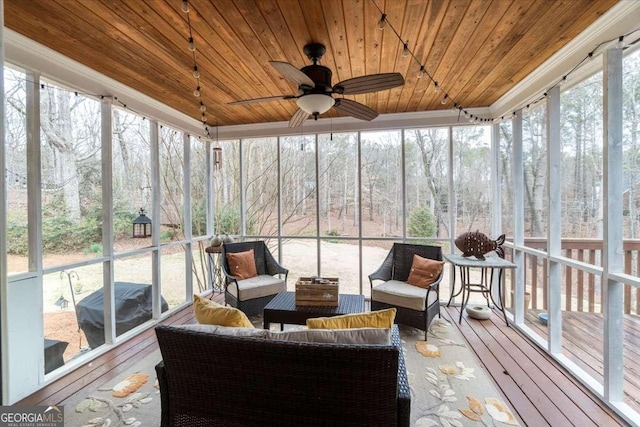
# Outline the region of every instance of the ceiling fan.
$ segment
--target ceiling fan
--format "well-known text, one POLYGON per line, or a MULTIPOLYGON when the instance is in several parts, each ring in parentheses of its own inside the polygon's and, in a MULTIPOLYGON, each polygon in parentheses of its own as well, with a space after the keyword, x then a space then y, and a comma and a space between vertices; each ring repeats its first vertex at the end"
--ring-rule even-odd
POLYGON ((270 61, 271 65, 283 76, 298 85, 299 95, 285 95, 257 98, 230 102, 229 105, 241 105, 267 101, 287 99, 295 99, 299 108, 289 121, 289 127, 298 127, 311 115, 316 121, 319 116, 333 107, 342 113, 356 118, 368 121, 372 120, 378 116, 377 112, 363 104, 349 99, 341 98, 334 98, 331 94, 350 95, 369 93, 393 88, 404 84, 404 77, 399 73, 390 73, 372 74, 345 80, 331 86, 332 71, 327 67, 317 64, 326 51, 325 45, 317 43, 305 44, 303 51, 314 64, 298 69, 288 62, 270 61))

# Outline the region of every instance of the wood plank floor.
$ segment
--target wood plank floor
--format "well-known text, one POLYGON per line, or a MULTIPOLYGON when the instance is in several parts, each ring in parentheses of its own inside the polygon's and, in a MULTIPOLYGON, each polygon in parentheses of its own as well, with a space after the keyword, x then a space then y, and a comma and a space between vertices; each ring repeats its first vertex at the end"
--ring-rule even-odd
POLYGON ((505 398, 509 401, 524 425, 531 426, 625 426, 630 425, 619 417, 542 350, 533 344, 523 335, 511 327, 507 327, 501 315, 496 311, 487 322, 469 318, 464 312, 461 324, 458 325, 459 307, 450 307, 442 310, 444 318, 458 327, 482 364, 487 370, 505 398))
MULTIPOLYGON (((563 311, 562 315, 563 345, 563 353, 594 378, 601 383, 603 382, 604 357, 602 352, 603 344, 603 318, 602 313, 572 312, 563 311)), ((633 315, 623 315, 623 326, 625 333, 623 349, 625 386, 625 402, 640 412, 640 317, 633 315)), ((548 329, 538 321, 537 316, 540 310, 529 310, 526 319, 526 325, 543 338, 547 339, 548 329)))
MULTIPOLYGON (((506 400, 510 402, 522 424, 531 427, 550 426, 624 426, 628 425, 603 404, 554 361, 513 328, 507 328, 502 318, 495 313, 489 321, 480 322, 463 315, 462 324, 458 324, 459 307, 442 308, 443 318, 459 328, 483 367, 487 370, 506 400)), ((83 395, 96 381, 100 384, 113 380, 141 358, 158 348, 155 333, 152 328, 56 381, 16 404, 21 405, 32 405, 69 404, 76 401, 79 395, 83 395)), ((191 308, 186 308, 164 320, 162 324, 182 324, 195 322, 191 308)), ((220 300, 222 295, 216 295, 215 299, 220 300)))

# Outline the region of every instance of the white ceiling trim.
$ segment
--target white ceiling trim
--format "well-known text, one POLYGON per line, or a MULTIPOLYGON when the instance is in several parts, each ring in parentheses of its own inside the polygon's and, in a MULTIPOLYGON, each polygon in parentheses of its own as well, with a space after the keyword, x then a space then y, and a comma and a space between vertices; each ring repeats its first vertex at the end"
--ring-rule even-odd
MULTIPOLYGON (((489 107, 493 118, 510 115, 514 111, 518 110, 540 97, 582 60, 601 43, 617 38, 621 35, 640 28, 640 1, 634 0, 622 0, 604 14, 584 31, 573 39, 535 70, 489 107)), ((577 69, 573 77, 577 77, 581 74, 577 69)), ((595 71, 596 67, 592 66, 590 68, 595 71)), ((587 77, 582 72, 581 77, 587 77)))
MULTIPOLYGON (((469 125, 468 120, 462 115, 448 109, 444 110, 391 114, 382 114, 372 121, 363 121, 351 117, 323 118, 316 121, 312 120, 306 120, 301 128, 288 128, 288 122, 276 122, 270 123, 226 126, 222 126, 218 129, 217 138, 221 140, 278 136, 286 136, 303 134, 352 132, 361 131, 381 131, 405 128, 418 128, 454 125, 469 125)), ((489 107, 468 109, 466 110, 475 116, 482 116, 489 117, 489 107)))

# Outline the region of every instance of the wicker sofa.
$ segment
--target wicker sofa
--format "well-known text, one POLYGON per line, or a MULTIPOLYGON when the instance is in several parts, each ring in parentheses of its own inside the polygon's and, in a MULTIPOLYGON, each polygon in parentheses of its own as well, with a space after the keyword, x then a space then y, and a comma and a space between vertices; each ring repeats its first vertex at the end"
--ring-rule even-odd
POLYGON ((410 394, 398 330, 394 324, 390 345, 335 344, 281 341, 252 337, 227 336, 168 326, 157 326, 156 332, 163 359, 156 367, 161 396, 162 426, 279 426, 410 426, 410 394))

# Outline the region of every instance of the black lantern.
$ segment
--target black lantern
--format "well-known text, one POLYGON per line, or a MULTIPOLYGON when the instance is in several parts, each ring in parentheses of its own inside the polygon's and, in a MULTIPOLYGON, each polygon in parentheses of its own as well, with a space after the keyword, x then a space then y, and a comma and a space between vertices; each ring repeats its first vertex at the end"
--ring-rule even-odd
POLYGON ((133 222, 133 238, 145 238, 151 236, 152 228, 152 221, 145 215, 143 207, 141 208, 138 216, 133 222))

